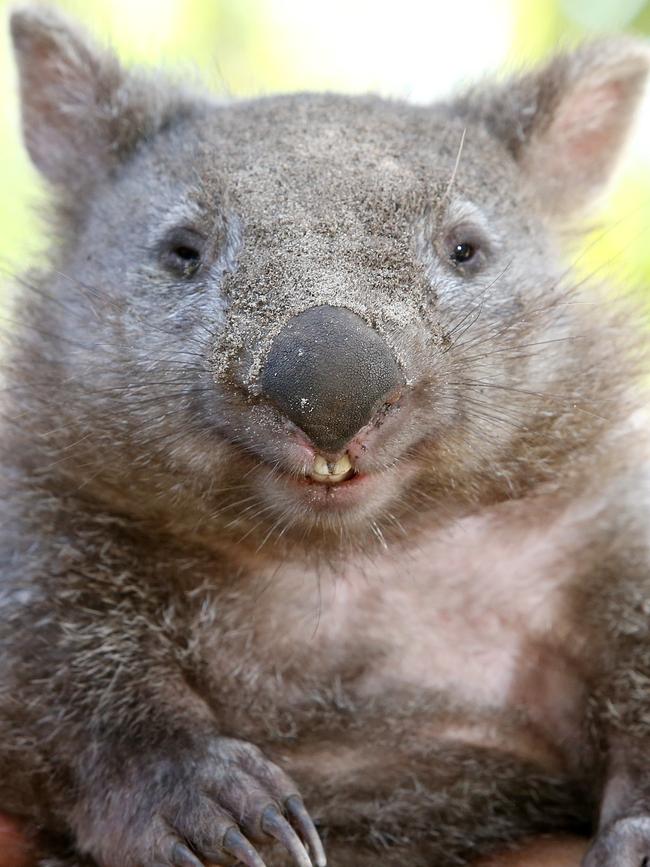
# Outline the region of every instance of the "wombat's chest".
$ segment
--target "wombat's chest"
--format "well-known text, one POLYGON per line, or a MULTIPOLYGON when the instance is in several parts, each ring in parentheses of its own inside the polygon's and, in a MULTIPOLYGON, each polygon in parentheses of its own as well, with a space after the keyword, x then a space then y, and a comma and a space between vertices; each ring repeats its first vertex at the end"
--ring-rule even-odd
MULTIPOLYGON (((555 742, 570 742, 579 725, 584 689, 578 663, 583 639, 576 631, 569 603, 576 554, 582 542, 574 515, 561 520, 495 523, 491 520, 466 520, 403 554, 345 568, 341 574, 317 576, 288 570, 281 579, 286 604, 280 621, 271 615, 267 629, 261 624, 258 637, 264 657, 282 668, 284 660, 303 676, 310 673, 325 686, 340 677, 362 702, 414 693, 431 706, 465 706, 493 718, 495 714, 525 719, 527 725, 555 742)), ((470 740, 484 742, 487 735, 472 729, 470 740)))

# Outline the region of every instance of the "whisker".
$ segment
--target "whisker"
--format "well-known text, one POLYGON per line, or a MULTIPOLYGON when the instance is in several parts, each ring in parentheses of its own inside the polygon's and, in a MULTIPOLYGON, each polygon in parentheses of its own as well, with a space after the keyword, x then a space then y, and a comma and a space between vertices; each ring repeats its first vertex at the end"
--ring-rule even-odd
POLYGON ((445 208, 456 178, 462 153, 467 131, 467 128, 464 128, 460 140, 451 176, 438 208, 440 212, 445 208))

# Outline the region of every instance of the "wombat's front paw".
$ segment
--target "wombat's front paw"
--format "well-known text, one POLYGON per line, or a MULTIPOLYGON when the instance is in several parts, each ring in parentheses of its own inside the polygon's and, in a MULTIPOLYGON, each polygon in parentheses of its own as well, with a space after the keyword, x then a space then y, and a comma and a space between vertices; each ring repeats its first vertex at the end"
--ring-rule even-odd
POLYGON ((600 832, 591 845, 583 861, 583 867, 650 867, 650 817, 639 816, 627 818, 617 821, 600 832))
POLYGON ((324 851, 316 829, 292 781, 277 767, 268 761, 257 748, 245 742, 227 738, 216 738, 202 755, 156 767, 149 780, 144 776, 133 789, 110 798, 115 808, 95 816, 88 834, 79 833, 79 845, 86 851, 90 851, 101 864, 147 867, 202 867, 206 864, 230 864, 236 861, 251 867, 264 867, 264 862, 250 841, 262 844, 277 841, 286 849, 297 867, 322 867, 326 864, 324 851))

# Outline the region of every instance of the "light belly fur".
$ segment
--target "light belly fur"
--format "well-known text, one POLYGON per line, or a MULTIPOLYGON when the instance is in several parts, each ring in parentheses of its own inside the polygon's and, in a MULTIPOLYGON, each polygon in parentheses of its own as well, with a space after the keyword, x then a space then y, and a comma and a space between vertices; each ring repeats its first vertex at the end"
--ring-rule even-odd
MULTIPOLYGON (((260 648, 266 642, 269 659, 301 659, 325 680, 333 678, 352 660, 357 660, 355 679, 350 686, 358 699, 370 701, 404 692, 421 696, 423 706, 435 707, 436 696, 447 710, 439 719, 436 713, 413 722, 425 737, 509 750, 554 769, 563 763, 562 755, 575 749, 587 690, 579 662, 582 640, 570 608, 570 590, 585 522, 590 520, 598 506, 576 503, 558 508, 541 497, 532 504, 505 504, 478 518, 465 518, 408 550, 361 563, 349 563, 337 573, 329 569, 316 576, 287 566, 275 574, 276 596, 293 601, 276 616, 272 599, 259 626, 260 648), (448 706, 458 707, 460 715, 450 724, 448 706), (278 621, 281 615, 284 624, 278 646, 278 621), (461 708, 472 708, 465 720, 461 708)), ((331 761, 331 751, 324 746, 325 765, 331 761)))

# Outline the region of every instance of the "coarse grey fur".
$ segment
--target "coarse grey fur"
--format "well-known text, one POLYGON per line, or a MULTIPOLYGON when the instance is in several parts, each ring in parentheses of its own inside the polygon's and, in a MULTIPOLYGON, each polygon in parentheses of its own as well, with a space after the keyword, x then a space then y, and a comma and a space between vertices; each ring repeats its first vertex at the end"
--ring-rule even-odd
MULTIPOLYGON (((579 282, 561 256, 561 238, 611 174, 649 71, 647 48, 634 40, 612 39, 583 46, 534 72, 424 108, 373 97, 301 94, 222 104, 156 76, 129 72, 52 11, 26 9, 12 15, 28 151, 52 187, 50 265, 23 275, 6 352, 0 514, 0 808, 29 819, 42 865, 181 865, 227 861, 236 840, 242 860, 258 864, 235 827, 253 841, 269 866, 288 860, 268 834, 274 827, 299 865, 306 856, 269 804, 286 813, 318 862, 318 844, 289 808, 299 791, 319 826, 333 867, 459 865, 537 834, 570 830, 596 834, 587 867, 641 867, 650 856, 650 794, 646 774, 650 741, 650 480, 643 390, 644 342, 631 311, 605 288, 579 282), (263 386, 273 348, 306 310, 343 307, 380 337, 404 381, 347 447, 358 476, 336 487, 306 480, 315 453, 300 431, 268 399, 263 386), (453 258, 464 243, 475 253, 467 262, 453 258)), ((345 364, 334 391, 346 409, 345 364)))

